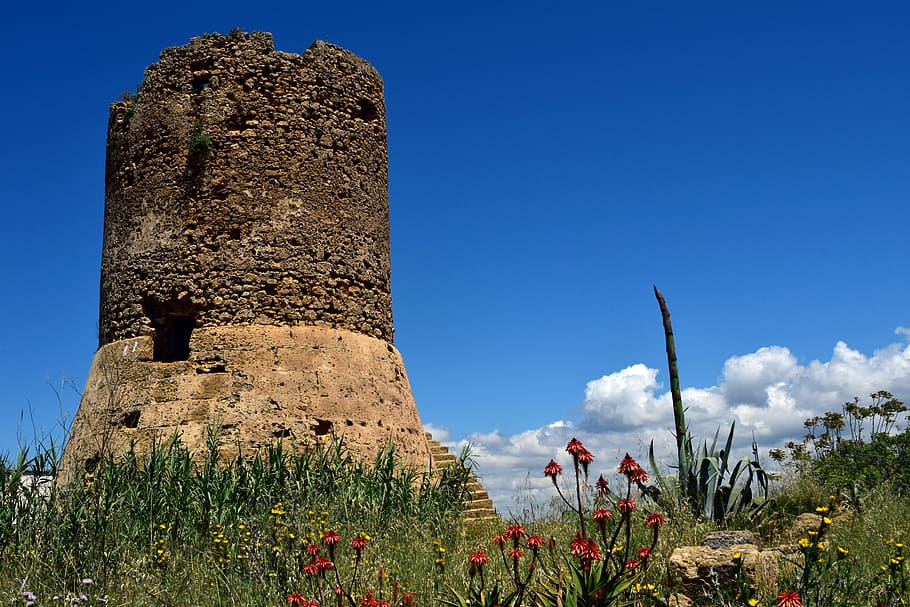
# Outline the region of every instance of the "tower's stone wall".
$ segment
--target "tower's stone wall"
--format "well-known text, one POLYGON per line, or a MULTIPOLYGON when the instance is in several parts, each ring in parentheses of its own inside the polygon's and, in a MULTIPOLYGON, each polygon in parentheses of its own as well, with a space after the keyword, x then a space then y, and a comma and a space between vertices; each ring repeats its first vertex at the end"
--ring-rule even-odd
POLYGON ((204 451, 207 429, 219 426, 225 455, 248 454, 276 440, 308 442, 332 435, 342 436, 352 449, 367 459, 390 440, 411 465, 426 466, 431 458, 401 358, 392 343, 385 111, 381 78, 369 64, 345 50, 317 40, 303 55, 275 52, 270 34, 236 32, 194 38, 187 46, 163 50, 159 62, 149 67, 137 93, 111 105, 108 131, 99 344, 65 452, 63 470, 90 468, 100 455, 132 444, 141 450, 177 433, 194 453, 204 451))
MULTIPOLYGON (((183 328, 234 325, 308 325, 340 328, 392 341, 385 110, 381 77, 367 62, 336 46, 317 41, 302 55, 274 51, 271 34, 237 32, 227 36, 207 35, 162 52, 159 62, 149 67, 136 97, 112 104, 108 132, 104 241, 102 258, 99 344, 157 333, 156 339, 178 339, 183 328)), ((174 358, 161 343, 161 356, 174 358)))

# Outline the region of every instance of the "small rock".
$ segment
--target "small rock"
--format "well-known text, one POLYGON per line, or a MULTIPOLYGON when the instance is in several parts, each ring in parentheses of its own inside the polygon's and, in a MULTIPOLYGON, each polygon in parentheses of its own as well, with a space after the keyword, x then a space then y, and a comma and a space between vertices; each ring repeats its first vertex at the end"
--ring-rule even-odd
POLYGON ((761 543, 759 536, 751 531, 739 530, 725 531, 712 532, 705 535, 701 545, 715 549, 731 547, 735 545, 750 544, 760 547, 761 543))

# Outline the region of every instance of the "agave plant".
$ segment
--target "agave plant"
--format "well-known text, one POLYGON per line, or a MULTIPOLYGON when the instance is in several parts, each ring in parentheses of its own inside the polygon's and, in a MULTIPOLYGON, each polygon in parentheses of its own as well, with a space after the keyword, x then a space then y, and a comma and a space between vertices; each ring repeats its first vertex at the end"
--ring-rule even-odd
MULTIPOLYGON (((716 431, 710 447, 706 441, 691 456, 688 468, 683 470, 685 489, 684 498, 674 480, 660 474, 656 462, 652 439, 649 451, 649 458, 660 493, 662 501, 666 501, 668 496, 679 505, 686 504, 696 516, 721 522, 730 515, 741 512, 756 513, 762 509, 767 502, 769 487, 769 476, 760 463, 757 444, 753 438, 752 447, 753 457, 742 456, 730 470, 730 456, 735 427, 733 421, 724 448, 717 450, 717 444, 720 428, 716 431), (758 495, 753 490, 753 483, 757 483, 758 495)), ((692 438, 689 434, 686 440, 687 449, 692 454, 692 438)))
MULTIPOLYGON (((655 460, 652 439, 649 450, 650 462, 662 496, 672 496, 676 506, 688 505, 696 516, 721 521, 731 514, 745 511, 759 512, 767 501, 769 477, 760 464, 757 445, 753 437, 753 459, 746 456, 740 459, 730 472, 729 462, 735 427, 735 420, 731 425, 724 448, 717 452, 717 443, 720 427, 716 432, 710 448, 706 441, 697 451, 693 452, 693 439, 687 428, 684 408, 682 402, 675 342, 668 306, 660 290, 654 285, 654 291, 661 311, 666 344, 677 448, 677 478, 675 483, 660 474, 655 460), (757 500, 751 487, 755 479, 763 496, 757 500)), ((668 497, 661 497, 665 504, 668 497)))

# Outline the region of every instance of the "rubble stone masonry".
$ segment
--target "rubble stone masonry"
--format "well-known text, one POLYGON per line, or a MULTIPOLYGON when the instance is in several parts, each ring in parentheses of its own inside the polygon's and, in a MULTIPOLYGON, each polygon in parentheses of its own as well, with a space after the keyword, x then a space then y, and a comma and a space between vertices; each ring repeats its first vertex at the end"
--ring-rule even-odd
POLYGON ((162 52, 159 62, 149 67, 136 96, 111 105, 108 135, 99 345, 127 338, 197 327, 252 324, 305 325, 340 328, 392 341, 385 110, 381 77, 367 62, 340 48, 318 40, 302 55, 274 51, 270 33, 236 33, 226 36, 210 34, 162 52))
POLYGON ((391 440, 411 465, 426 466, 432 460, 399 352, 394 348, 391 303, 386 127, 382 80, 371 64, 343 49, 318 40, 301 55, 275 51, 270 33, 233 31, 228 35, 208 34, 162 52, 159 61, 148 68, 138 91, 111 105, 108 132, 98 348, 65 453, 63 469, 90 469, 102 454, 134 445, 141 450, 176 433, 195 454, 205 449, 206 432, 216 424, 221 430, 225 455, 248 454, 276 440, 307 442, 336 434, 366 459, 391 440))

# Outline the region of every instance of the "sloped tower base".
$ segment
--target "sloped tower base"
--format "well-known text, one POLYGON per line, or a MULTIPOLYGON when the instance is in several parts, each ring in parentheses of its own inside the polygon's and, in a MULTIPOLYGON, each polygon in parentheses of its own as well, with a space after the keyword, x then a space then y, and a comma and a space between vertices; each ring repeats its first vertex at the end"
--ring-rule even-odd
POLYGON ((205 453, 207 432, 216 425, 220 432, 222 457, 251 456, 258 448, 281 441, 291 447, 339 436, 360 456, 370 459, 391 440, 407 465, 421 470, 430 467, 431 455, 399 352, 387 341, 344 330, 317 327, 237 326, 194 329, 190 335, 188 359, 171 362, 156 362, 154 338, 145 336, 108 343, 96 353, 66 450, 62 468, 69 474, 92 468, 103 453, 119 453, 133 443, 140 452, 147 451, 154 441, 168 440, 176 433, 195 456, 205 453))

